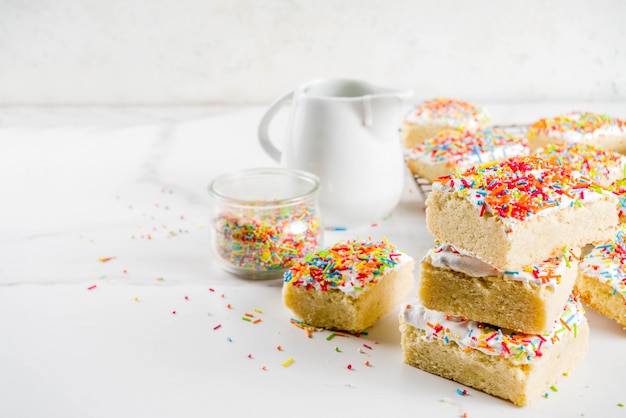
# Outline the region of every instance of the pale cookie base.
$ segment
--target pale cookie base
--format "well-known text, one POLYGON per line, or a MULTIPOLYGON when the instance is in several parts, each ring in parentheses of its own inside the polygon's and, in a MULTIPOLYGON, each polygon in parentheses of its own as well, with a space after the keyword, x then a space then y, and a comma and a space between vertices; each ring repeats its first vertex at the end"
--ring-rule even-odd
POLYGON ((580 294, 580 299, 587 305, 606 317, 614 320, 622 327, 626 330, 626 299, 620 294, 613 294, 613 287, 605 283, 594 277, 587 276, 581 271, 578 276, 575 287, 580 294))
POLYGON ((610 240, 613 236, 618 223, 618 212, 615 200, 609 197, 586 203, 581 207, 554 210, 545 215, 535 216, 516 224, 515 230, 507 234, 506 227, 500 218, 485 213, 481 218, 479 210, 468 201, 454 193, 447 193, 434 189, 429 193, 426 203, 426 224, 432 235, 457 247, 471 253, 500 270, 511 271, 519 270, 525 266, 534 264, 539 260, 545 260, 562 252, 564 247, 581 248, 590 243, 598 243, 610 240))
POLYGON ((411 149, 422 143, 427 139, 433 137, 443 130, 447 128, 445 125, 427 124, 415 124, 405 121, 401 127, 401 138, 406 149, 411 149))
MULTIPOLYGON (((626 155, 626 135, 613 135, 609 136, 603 136, 579 142, 589 144, 603 150, 614 151, 626 155)), ((540 148, 544 147, 550 144, 560 144, 569 142, 565 139, 541 134, 537 135, 531 135, 527 138, 529 147, 533 152, 540 148)))
POLYGON ((300 286, 295 286, 290 283, 284 283, 282 291, 284 304, 290 309, 306 324, 314 327, 345 331, 351 333, 361 332, 374 325, 378 319, 395 308, 414 289, 415 281, 413 274, 414 261, 410 260, 395 270, 391 270, 382 277, 376 285, 368 287, 356 297, 348 295, 341 290, 329 288, 327 291, 307 290, 300 286))
POLYGON ((573 261, 565 271, 555 292, 552 288, 509 279, 502 276, 472 277, 454 270, 436 267, 427 262, 422 262, 418 293, 421 301, 426 308, 466 317, 476 321, 488 323, 498 327, 531 334, 549 332, 561 314, 574 285, 576 279, 578 262, 573 261))
POLYGON ((527 363, 516 361, 510 358, 484 354, 476 350, 464 352, 454 343, 446 344, 440 340, 428 341, 424 340, 425 332, 407 323, 400 317, 401 344, 405 363, 428 372, 476 389, 511 402, 519 406, 525 406, 545 393, 549 387, 556 384, 561 375, 568 372, 584 359, 588 351, 589 326, 586 320, 577 326, 577 334, 574 339, 573 333, 565 333, 559 344, 543 350, 543 355, 527 363))

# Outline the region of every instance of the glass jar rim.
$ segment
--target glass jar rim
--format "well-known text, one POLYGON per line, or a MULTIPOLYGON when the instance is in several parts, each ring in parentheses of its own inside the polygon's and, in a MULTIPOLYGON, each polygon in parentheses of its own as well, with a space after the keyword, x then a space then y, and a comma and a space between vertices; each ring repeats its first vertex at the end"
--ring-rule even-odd
POLYGON ((234 172, 225 173, 215 178, 209 183, 208 190, 210 196, 215 199, 226 201, 231 205, 243 206, 272 207, 276 207, 289 206, 301 202, 314 196, 319 192, 320 182, 319 178, 314 174, 303 170, 279 167, 281 168, 258 168, 246 169, 234 172), (278 199, 246 199, 230 196, 218 187, 221 182, 232 180, 244 180, 255 176, 273 176, 298 179, 307 182, 310 186, 306 191, 283 198, 278 199))

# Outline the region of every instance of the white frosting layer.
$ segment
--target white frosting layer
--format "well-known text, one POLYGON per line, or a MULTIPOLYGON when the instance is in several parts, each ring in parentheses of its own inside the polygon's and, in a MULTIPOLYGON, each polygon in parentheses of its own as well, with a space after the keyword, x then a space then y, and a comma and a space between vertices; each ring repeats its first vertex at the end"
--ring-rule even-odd
POLYGON ((538 129, 541 134, 569 142, 585 142, 607 136, 621 136, 626 135, 626 125, 621 125, 617 123, 617 119, 612 118, 602 115, 597 115, 584 112, 572 112, 561 117, 567 119, 568 123, 564 124, 559 118, 547 119, 549 123, 554 123, 555 120, 559 121, 555 128, 538 129), (598 117, 602 116, 604 123, 594 127, 593 121, 589 121, 585 119, 591 116, 598 117))
MULTIPOLYGON (((507 144, 509 145, 495 147, 486 151, 478 151, 464 154, 462 158, 454 158, 454 164, 472 165, 501 160, 511 156, 522 155, 526 155, 530 152, 524 144, 507 144)), ((408 159, 416 160, 424 164, 431 165, 439 164, 451 161, 449 157, 433 155, 432 153, 422 151, 418 148, 414 148, 408 152, 408 159)))
POLYGON ((490 325, 428 309, 419 304, 402 306, 400 316, 405 322, 418 329, 423 330, 426 334, 423 338, 427 341, 439 340, 447 344, 454 343, 462 350, 478 350, 486 355, 503 356, 515 361, 527 362, 541 356, 543 351, 559 343, 561 336, 567 333, 573 333, 576 338, 578 326, 586 320, 582 306, 579 301, 570 298, 551 332, 544 334, 524 334, 494 327, 490 325))
POLYGON ((626 299, 626 268, 623 263, 626 262, 626 243, 624 242, 626 231, 626 225, 621 225, 618 232, 613 240, 604 244, 595 247, 584 257, 579 266, 580 271, 586 276, 592 277, 612 287, 614 295, 620 295, 626 299))
POLYGON ((571 255, 568 254, 559 256, 537 265, 527 267, 519 271, 504 271, 492 266, 486 262, 472 254, 458 249, 449 244, 438 244, 429 251, 422 261, 430 264, 435 267, 453 270, 464 274, 471 277, 501 276, 505 279, 519 281, 538 286, 545 285, 555 290, 560 278, 565 272, 571 260, 571 255), (548 279, 542 279, 542 277, 548 277, 548 279))

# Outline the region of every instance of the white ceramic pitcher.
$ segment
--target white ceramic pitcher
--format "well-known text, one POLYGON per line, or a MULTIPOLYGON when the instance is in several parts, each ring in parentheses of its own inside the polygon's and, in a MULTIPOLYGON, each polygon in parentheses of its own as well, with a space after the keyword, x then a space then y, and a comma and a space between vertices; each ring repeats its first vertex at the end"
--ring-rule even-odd
POLYGON ((380 87, 363 81, 346 79, 331 79, 307 82, 272 103, 261 120, 258 130, 260 144, 268 155, 285 167, 300 169, 316 174, 320 179, 320 205, 324 224, 328 227, 355 227, 379 221, 390 213, 397 205, 403 192, 405 167, 403 159, 402 145, 398 133, 406 101, 411 95, 411 91, 380 87), (290 101, 291 109, 283 150, 276 147, 269 134, 269 127, 276 114, 290 101))

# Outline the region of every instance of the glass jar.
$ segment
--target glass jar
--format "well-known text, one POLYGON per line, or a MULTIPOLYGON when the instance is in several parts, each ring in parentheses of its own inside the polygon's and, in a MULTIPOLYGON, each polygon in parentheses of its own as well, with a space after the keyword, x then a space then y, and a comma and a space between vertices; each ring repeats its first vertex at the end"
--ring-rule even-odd
POLYGON ((320 213, 318 201, 319 180, 315 175, 302 171, 284 168, 259 168, 223 175, 213 180, 209 186, 210 204, 210 238, 212 255, 225 270, 241 277, 255 279, 281 278, 283 273, 308 253, 317 251, 320 247, 320 213))

